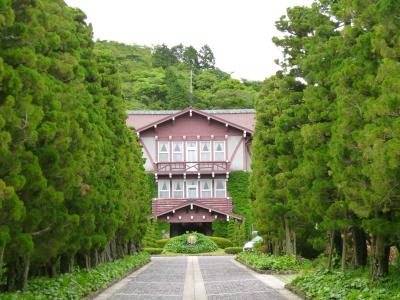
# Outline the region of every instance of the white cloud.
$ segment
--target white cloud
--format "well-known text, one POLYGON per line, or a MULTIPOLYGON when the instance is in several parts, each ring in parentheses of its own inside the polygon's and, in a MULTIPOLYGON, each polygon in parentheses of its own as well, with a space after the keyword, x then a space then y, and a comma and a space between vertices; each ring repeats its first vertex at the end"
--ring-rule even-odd
POLYGON ((95 39, 113 40, 130 44, 148 45, 149 46, 164 43, 171 46, 181 43, 199 48, 207 43, 215 53, 217 66, 226 72, 233 72, 232 77, 261 80, 270 75, 274 74, 277 68, 273 60, 280 57, 280 52, 271 41, 272 37, 279 34, 275 28, 275 21, 285 13, 287 7, 298 5, 310 5, 313 0, 282 0, 278 1, 258 0, 205 0, 201 1, 189 0, 143 0, 139 1, 127 0, 65 0, 70 5, 81 9, 88 15, 88 22, 93 24, 95 39))

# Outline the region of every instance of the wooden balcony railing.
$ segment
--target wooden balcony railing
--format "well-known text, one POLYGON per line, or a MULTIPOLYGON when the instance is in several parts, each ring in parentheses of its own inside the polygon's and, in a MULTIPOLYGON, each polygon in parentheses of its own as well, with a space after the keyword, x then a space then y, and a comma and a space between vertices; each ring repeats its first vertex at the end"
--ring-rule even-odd
POLYGON ((216 160, 212 162, 161 162, 155 163, 155 171, 161 174, 166 173, 164 174, 171 173, 177 174, 184 173, 225 173, 229 171, 229 163, 222 161, 217 162, 216 160))

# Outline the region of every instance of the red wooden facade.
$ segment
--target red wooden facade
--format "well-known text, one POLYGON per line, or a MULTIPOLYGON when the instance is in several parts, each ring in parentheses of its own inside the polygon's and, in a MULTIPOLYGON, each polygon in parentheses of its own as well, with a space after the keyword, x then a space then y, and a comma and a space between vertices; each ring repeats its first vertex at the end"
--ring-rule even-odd
POLYGON ((145 159, 145 170, 154 173, 158 187, 158 197, 152 200, 152 215, 159 220, 178 224, 195 224, 210 223, 216 220, 243 219, 243 217, 233 213, 232 199, 230 199, 226 189, 229 178, 229 173, 234 170, 241 170, 250 171, 251 153, 251 140, 254 128, 254 122, 255 114, 253 110, 228 110, 202 111, 190 107, 181 111, 128 111, 127 125, 133 128, 138 136, 143 148, 143 155, 145 159))

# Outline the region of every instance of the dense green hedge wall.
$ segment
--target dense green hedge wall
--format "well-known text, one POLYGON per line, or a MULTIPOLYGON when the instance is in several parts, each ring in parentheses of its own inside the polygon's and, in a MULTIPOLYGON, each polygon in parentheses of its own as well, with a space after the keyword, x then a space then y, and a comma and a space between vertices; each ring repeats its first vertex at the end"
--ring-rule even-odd
POLYGON ((218 247, 224 249, 233 245, 231 240, 221 237, 209 237, 210 239, 216 243, 218 247))
POLYGON ((242 252, 242 250, 243 252, 242 247, 228 247, 224 249, 225 253, 230 254, 237 254, 242 252))
POLYGON ((245 217, 248 223, 251 223, 252 219, 251 208, 250 195, 249 193, 250 173, 243 171, 234 171, 229 174, 228 187, 228 191, 231 198, 232 196, 234 208, 234 212, 241 215, 245 217))

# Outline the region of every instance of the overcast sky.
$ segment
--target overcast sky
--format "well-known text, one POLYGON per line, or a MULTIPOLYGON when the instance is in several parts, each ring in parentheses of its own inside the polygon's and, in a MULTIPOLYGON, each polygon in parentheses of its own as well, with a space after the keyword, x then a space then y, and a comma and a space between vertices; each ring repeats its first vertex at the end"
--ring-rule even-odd
POLYGON ((181 43, 185 45, 192 45, 198 49, 204 44, 208 44, 214 52, 217 67, 227 72, 233 72, 232 76, 239 79, 262 80, 266 77, 275 73, 277 67, 273 60, 280 57, 280 52, 271 41, 272 37, 278 34, 275 28, 275 21, 285 13, 287 7, 298 5, 310 5, 313 0, 195 0, 65 0, 71 6, 78 7, 84 11, 88 17, 88 22, 92 23, 95 39, 112 40, 130 44, 135 44, 151 46, 164 43, 171 46, 181 43))

